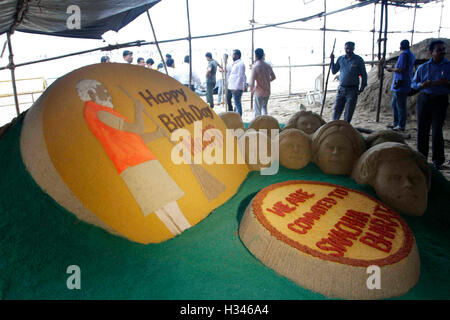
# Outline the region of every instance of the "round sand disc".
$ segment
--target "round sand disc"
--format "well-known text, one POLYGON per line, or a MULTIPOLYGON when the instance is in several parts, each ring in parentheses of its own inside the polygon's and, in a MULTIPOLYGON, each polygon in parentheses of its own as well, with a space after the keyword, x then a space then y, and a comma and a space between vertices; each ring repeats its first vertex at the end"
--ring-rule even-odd
POLYGON ((301 286, 329 297, 349 299, 376 299, 402 295, 414 286, 418 281, 420 270, 418 250, 411 230, 397 213, 379 201, 358 191, 328 183, 295 180, 278 183, 265 188, 259 192, 248 206, 241 222, 239 232, 241 239, 250 252, 267 266, 301 286))

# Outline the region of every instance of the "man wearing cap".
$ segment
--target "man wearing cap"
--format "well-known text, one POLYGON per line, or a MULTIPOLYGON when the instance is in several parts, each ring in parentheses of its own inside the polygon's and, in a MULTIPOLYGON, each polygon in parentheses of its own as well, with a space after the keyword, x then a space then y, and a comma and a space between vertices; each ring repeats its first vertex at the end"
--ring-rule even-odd
POLYGON ((396 63, 395 68, 389 67, 386 70, 394 73, 391 89, 393 93, 392 101, 393 123, 387 127, 396 131, 405 131, 407 112, 407 96, 411 89, 411 81, 413 76, 413 72, 415 60, 415 55, 410 50, 410 45, 408 40, 403 40, 400 44, 401 53, 396 63))
POLYGON ((353 42, 347 42, 345 45, 345 55, 340 56, 335 63, 334 60, 334 54, 330 54, 331 64, 331 70, 334 75, 339 71, 340 71, 339 81, 340 83, 337 94, 332 119, 335 120, 339 120, 345 107, 344 120, 350 123, 357 103, 357 98, 367 85, 367 75, 364 62, 362 58, 354 53, 355 43, 353 42), (361 82, 360 84, 359 77, 361 77, 361 82))

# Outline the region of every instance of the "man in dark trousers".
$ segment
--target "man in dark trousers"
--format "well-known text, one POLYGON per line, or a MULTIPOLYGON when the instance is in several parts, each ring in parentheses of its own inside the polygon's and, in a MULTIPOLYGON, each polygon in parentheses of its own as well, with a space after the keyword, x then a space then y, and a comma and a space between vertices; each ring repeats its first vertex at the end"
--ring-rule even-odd
POLYGON ((396 62, 395 68, 389 67, 386 70, 394 73, 391 89, 393 93, 392 101, 393 123, 387 127, 395 131, 405 131, 407 112, 407 98, 411 88, 411 82, 414 72, 415 55, 410 50, 410 45, 408 40, 403 40, 400 44, 401 53, 396 62))
POLYGON ((359 55, 354 54, 355 43, 351 42, 345 42, 345 55, 340 56, 336 62, 334 62, 334 54, 330 54, 332 74, 335 74, 340 71, 339 81, 340 83, 337 94, 332 119, 335 120, 339 120, 345 107, 344 120, 350 123, 357 103, 357 98, 367 85, 367 76, 364 61, 359 55), (359 79, 360 75, 361 77, 361 85, 359 79))
POLYGON ((423 64, 419 66, 412 81, 412 89, 421 90, 419 95, 416 108, 417 112, 417 150, 427 158, 429 149, 429 137, 430 127, 432 130, 432 161, 435 168, 442 171, 445 160, 443 130, 443 126, 446 116, 448 104, 448 95, 450 91, 450 64, 449 60, 445 58, 446 52, 445 43, 440 40, 436 40, 430 43, 429 48, 431 55, 431 59, 423 64))
POLYGON ((216 76, 217 68, 219 68, 219 64, 212 58, 212 54, 208 51, 205 55, 205 56, 208 62, 207 70, 206 75, 206 94, 207 102, 211 108, 214 108, 214 105, 213 92, 216 82, 216 76))

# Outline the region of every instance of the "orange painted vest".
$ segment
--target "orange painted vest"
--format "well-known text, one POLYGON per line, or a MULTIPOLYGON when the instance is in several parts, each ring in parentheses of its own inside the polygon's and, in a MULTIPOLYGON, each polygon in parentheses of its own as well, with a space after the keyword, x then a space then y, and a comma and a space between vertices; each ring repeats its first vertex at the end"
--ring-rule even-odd
POLYGON ((128 122, 121 114, 110 108, 102 106, 91 101, 87 101, 85 104, 84 115, 86 121, 91 131, 102 145, 109 157, 113 162, 119 174, 127 168, 152 160, 157 159, 144 143, 140 136, 134 133, 119 130, 115 129, 100 121, 97 115, 99 111, 105 111, 128 122))

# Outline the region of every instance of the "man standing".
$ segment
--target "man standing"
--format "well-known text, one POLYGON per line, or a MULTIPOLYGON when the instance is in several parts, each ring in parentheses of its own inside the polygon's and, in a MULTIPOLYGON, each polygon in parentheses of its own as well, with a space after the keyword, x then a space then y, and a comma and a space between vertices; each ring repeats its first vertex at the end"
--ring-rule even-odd
POLYGON ((205 55, 205 56, 208 62, 207 70, 206 75, 206 94, 207 102, 210 106, 212 108, 214 107, 213 92, 216 82, 216 76, 217 68, 220 67, 218 63, 213 58, 212 60, 212 55, 209 51, 205 55))
POLYGON ((446 116, 448 104, 448 95, 450 91, 450 64, 449 60, 445 58, 446 50, 445 43, 440 40, 436 40, 430 43, 429 48, 432 58, 425 63, 419 66, 412 81, 412 89, 421 90, 418 98, 416 107, 417 115, 417 150, 422 153, 427 160, 429 148, 429 138, 430 126, 432 130, 432 162, 436 169, 441 170, 445 161, 443 131, 443 126, 446 116))
POLYGON ((270 93, 270 82, 276 79, 276 77, 270 65, 265 62, 265 55, 263 49, 259 48, 255 50, 256 61, 252 68, 250 80, 250 91, 254 93, 254 116, 256 117, 262 114, 264 115, 267 114, 267 104, 269 99, 270 93))
MULTIPOLYGON (((178 69, 174 76, 174 78, 180 82, 187 87, 189 87, 190 64, 190 57, 191 56, 187 55, 184 58, 184 62, 181 67, 177 68, 178 69)), ((201 85, 201 82, 199 77, 196 72, 192 69, 192 73, 191 84, 190 89, 195 92, 195 85, 201 85)))
POLYGON ((339 120, 345 106, 344 120, 350 123, 356 106, 358 96, 364 89, 367 85, 367 76, 364 61, 361 57, 353 53, 355 45, 352 41, 345 43, 345 55, 339 57, 336 63, 334 63, 334 54, 330 55, 332 73, 335 74, 340 71, 339 81, 340 83, 337 94, 332 119, 335 120, 339 120), (361 85, 359 82, 359 78, 361 75, 361 85))
POLYGON ((126 63, 131 64, 133 61, 133 52, 128 50, 124 50, 123 53, 123 58, 125 62, 126 63))
POLYGON ((145 67, 145 62, 144 58, 140 57, 137 59, 137 65, 145 67))
MULTIPOLYGON (((233 62, 228 73, 228 81, 227 79, 228 86, 228 90, 231 91, 231 95, 233 98, 235 106, 235 112, 238 112, 242 117, 242 107, 241 102, 242 94, 244 89, 245 81, 245 66, 241 58, 241 53, 239 49, 235 49, 232 56, 233 62)), ((228 99, 231 100, 231 97, 228 99)), ((231 105, 231 103, 228 104, 231 105)))
POLYGON ((149 69, 153 69, 154 61, 152 58, 150 58, 146 60, 146 67, 149 69))
POLYGON ((391 86, 391 90, 393 93, 392 101, 393 123, 387 126, 395 131, 405 131, 407 112, 407 98, 408 94, 411 89, 411 80, 413 76, 413 72, 415 60, 415 55, 410 50, 409 40, 403 40, 400 44, 401 53, 396 63, 395 68, 389 67, 385 69, 390 72, 394 72, 393 81, 391 86))
POLYGON ((169 57, 166 61, 167 70, 167 74, 172 77, 174 77, 175 73, 174 59, 170 58, 169 57))

